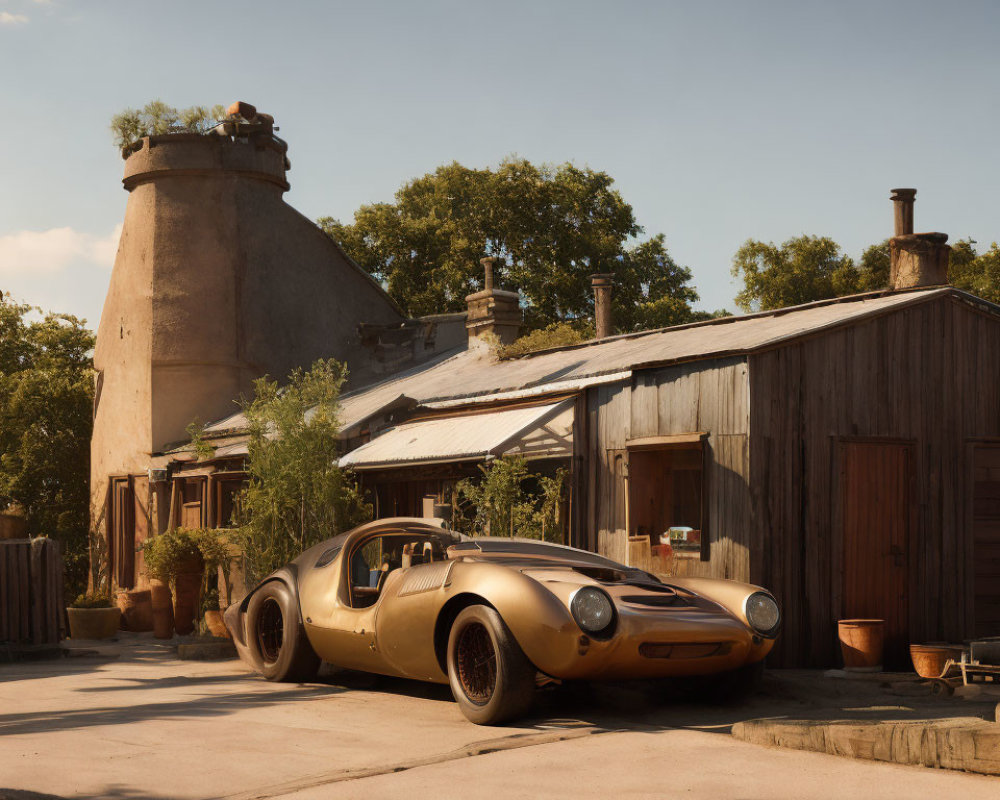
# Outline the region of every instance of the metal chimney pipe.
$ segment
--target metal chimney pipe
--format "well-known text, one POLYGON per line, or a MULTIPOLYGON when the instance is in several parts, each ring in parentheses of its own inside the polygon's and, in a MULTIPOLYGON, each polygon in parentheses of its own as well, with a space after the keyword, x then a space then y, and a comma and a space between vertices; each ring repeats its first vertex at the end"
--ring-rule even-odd
POLYGON ((485 274, 484 281, 484 291, 492 291, 494 283, 494 267, 495 257, 486 257, 479 260, 484 269, 485 274))
POLYGON ((897 188, 891 190, 891 199, 894 204, 895 230, 894 236, 908 235, 914 233, 914 226, 913 219, 915 195, 917 190, 912 188, 897 188))
POLYGON ((613 334, 613 324, 611 298, 613 283, 613 274, 604 273, 590 275, 594 295, 596 339, 605 338, 613 334))

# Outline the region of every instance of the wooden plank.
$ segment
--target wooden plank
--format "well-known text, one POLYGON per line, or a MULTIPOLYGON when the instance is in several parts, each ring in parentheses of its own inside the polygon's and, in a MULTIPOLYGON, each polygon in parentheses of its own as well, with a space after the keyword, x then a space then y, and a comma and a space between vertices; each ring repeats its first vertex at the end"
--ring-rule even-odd
POLYGON ((0 642, 5 642, 10 641, 8 617, 9 605, 7 594, 8 577, 7 572, 7 559, 8 545, 4 542, 0 542, 0 642))
POLYGON ((18 641, 29 641, 31 637, 31 617, 29 580, 30 582, 30 543, 17 544, 18 562, 18 583, 17 592, 18 600, 19 622, 18 641))
POLYGON ((29 545, 29 584, 25 587, 28 600, 31 640, 33 644, 38 645, 43 644, 43 627, 44 607, 42 565, 41 559, 44 540, 36 539, 29 545))

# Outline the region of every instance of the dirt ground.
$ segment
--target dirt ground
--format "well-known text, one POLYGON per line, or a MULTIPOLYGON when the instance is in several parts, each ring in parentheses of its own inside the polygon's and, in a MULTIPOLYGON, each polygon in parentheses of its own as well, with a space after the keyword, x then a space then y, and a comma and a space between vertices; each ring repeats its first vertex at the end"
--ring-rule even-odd
POLYGON ((694 704, 636 687, 592 687, 543 693, 532 717, 516 727, 484 728, 467 723, 443 687, 349 673, 333 673, 314 684, 276 686, 248 673, 238 661, 192 662, 175 660, 169 649, 150 640, 138 640, 94 656, 0 666, 0 798, 240 798, 474 798, 571 797, 812 798, 961 796, 966 800, 1000 797, 1000 779, 947 771, 891 765, 744 743, 729 735, 730 725, 739 720, 778 716, 932 718, 936 716, 992 714, 993 705, 900 694, 872 684, 825 680, 815 673, 772 673, 753 702, 730 709, 694 704))

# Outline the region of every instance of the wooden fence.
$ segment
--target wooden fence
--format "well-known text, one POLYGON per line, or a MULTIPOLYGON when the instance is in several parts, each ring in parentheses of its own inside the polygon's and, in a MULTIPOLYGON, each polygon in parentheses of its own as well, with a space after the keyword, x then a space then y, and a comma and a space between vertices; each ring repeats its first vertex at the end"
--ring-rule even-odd
POLYGON ((58 542, 44 538, 0 540, 0 643, 41 645, 59 643, 65 606, 63 595, 63 563, 58 542))

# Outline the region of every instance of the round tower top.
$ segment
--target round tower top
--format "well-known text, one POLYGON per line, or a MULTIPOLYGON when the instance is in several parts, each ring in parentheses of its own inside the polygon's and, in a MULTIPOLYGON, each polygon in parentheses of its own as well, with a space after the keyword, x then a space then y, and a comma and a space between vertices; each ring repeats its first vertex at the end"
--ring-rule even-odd
POLYGON ((139 185, 169 174, 195 175, 204 174, 229 173, 274 184, 284 192, 290 188, 285 173, 290 167, 286 154, 288 145, 272 133, 269 127, 226 122, 207 133, 178 133, 147 136, 136 142, 124 151, 125 163, 123 187, 130 192, 139 185))

